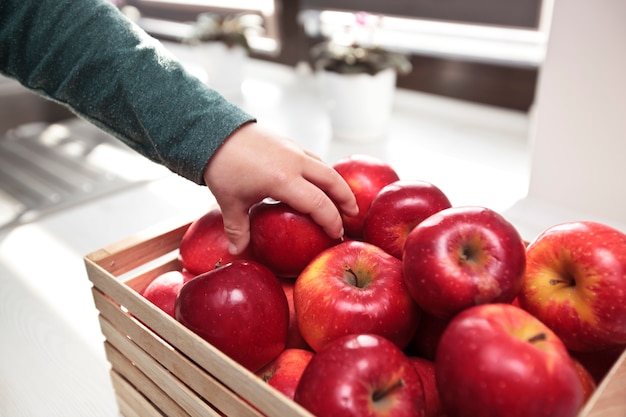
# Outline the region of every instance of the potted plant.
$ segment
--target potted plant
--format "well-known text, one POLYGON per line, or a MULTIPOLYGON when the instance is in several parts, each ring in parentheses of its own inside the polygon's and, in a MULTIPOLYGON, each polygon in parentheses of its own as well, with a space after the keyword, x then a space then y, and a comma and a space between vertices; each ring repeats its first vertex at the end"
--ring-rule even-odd
POLYGON ((327 40, 313 46, 310 52, 314 66, 320 77, 324 95, 329 112, 334 138, 353 141, 374 141, 385 137, 392 109, 397 75, 409 73, 412 69, 411 63, 405 54, 383 48, 375 42, 377 25, 370 23, 379 19, 363 13, 354 15, 356 24, 346 27, 346 31, 339 33, 327 40))
POLYGON ((192 25, 191 33, 184 41, 194 48, 199 61, 206 73, 208 84, 224 93, 238 93, 244 76, 245 65, 250 49, 248 38, 252 32, 259 33, 263 31, 263 18, 255 14, 220 14, 207 12, 199 14, 196 21, 192 25))

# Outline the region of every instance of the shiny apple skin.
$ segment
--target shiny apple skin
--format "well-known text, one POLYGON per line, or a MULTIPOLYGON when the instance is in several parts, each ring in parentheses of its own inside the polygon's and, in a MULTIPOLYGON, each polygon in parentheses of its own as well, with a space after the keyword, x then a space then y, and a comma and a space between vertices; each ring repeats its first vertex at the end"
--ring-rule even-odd
POLYGON ((577 370, 583 389, 583 401, 586 402, 589 400, 594 393, 597 387, 597 384, 594 377, 591 373, 582 363, 572 356, 572 360, 573 360, 577 370))
POLYGON ((224 230, 224 226, 222 214, 220 208, 216 208, 209 211, 191 223, 189 227, 184 234, 179 245, 179 257, 182 267, 194 275, 198 275, 211 270, 222 264, 226 264, 239 259, 251 259, 252 255, 248 248, 241 253, 236 255, 230 254, 228 248, 230 243, 224 230))
POLYGON ((626 344, 626 235, 617 229, 601 223, 580 221, 558 224, 547 228, 530 243, 527 249, 527 266, 524 280, 519 297, 520 306, 547 324, 564 342, 568 348, 574 351, 588 351, 608 349, 614 346, 626 344))
POLYGON ((424 358, 416 356, 409 356, 409 359, 416 370, 420 378, 424 394, 425 412, 425 417, 443 417, 444 415, 436 384, 436 370, 434 361, 424 358))
POLYGON ((437 388, 446 417, 576 417, 584 402, 584 390, 575 364, 561 340, 546 326, 527 312, 510 304, 485 304, 469 308, 454 317, 442 335, 438 348, 435 361, 437 388))
POLYGON ((288 335, 286 346, 285 348, 312 350, 302 336, 298 325, 298 321, 295 309, 293 292, 294 294, 295 280, 293 279, 280 279, 280 281, 288 301, 290 318, 289 320, 288 335))
POLYGON ((256 373, 261 378, 271 386, 290 399, 294 399, 296 389, 303 373, 315 353, 309 350, 294 348, 286 348, 282 353, 256 373))
POLYGON ((415 226, 431 215, 444 209, 451 207, 451 202, 441 189, 426 181, 412 180, 400 180, 383 187, 371 203, 364 220, 364 240, 381 248, 401 260, 405 241, 408 235, 415 226))
POLYGON ((193 278, 192 274, 182 271, 168 271, 156 277, 142 292, 143 297, 154 304, 170 316, 175 318, 175 305, 179 290, 185 282, 193 278))
POLYGON ((445 209, 427 218, 412 230, 406 241, 402 260, 404 279, 411 294, 422 309, 435 317, 446 319, 471 306, 493 302, 509 303, 513 301, 521 288, 525 266, 525 245, 516 228, 501 215, 490 209, 477 206, 465 206, 445 209))
POLYGON ((308 215, 297 211, 286 204, 274 200, 266 199, 252 206, 249 213, 250 219, 250 232, 251 236, 250 247, 255 259, 265 265, 278 277, 295 279, 309 262, 320 252, 340 242, 342 240, 332 238, 308 215))
POLYGON ((421 383, 417 372, 408 358, 395 344, 378 335, 352 334, 335 339, 313 357, 301 377, 294 400, 316 416, 333 417, 424 417, 425 408, 421 383), (374 400, 376 393, 388 392, 381 399, 374 400))
POLYGON ((254 373, 279 355, 285 347, 289 320, 289 311, 286 297, 279 281, 267 268, 258 262, 247 260, 238 260, 198 276, 184 284, 176 301, 175 315, 178 321, 230 357, 254 373))
POLYGON ((406 347, 415 334, 419 321, 421 311, 408 292, 402 277, 401 261, 375 246, 362 241, 346 241, 323 252, 314 259, 297 278, 294 289, 294 304, 301 335, 313 350, 318 351, 326 344, 337 337, 352 333, 372 333, 384 336, 402 348, 406 347))
POLYGON ((365 217, 372 201, 381 189, 385 186, 400 179, 398 174, 391 165, 380 159, 372 156, 361 154, 355 154, 341 159, 332 166, 344 179, 347 183, 355 196, 359 211, 358 215, 354 216, 342 215, 345 233, 349 238, 362 240, 363 236, 363 230, 365 217))

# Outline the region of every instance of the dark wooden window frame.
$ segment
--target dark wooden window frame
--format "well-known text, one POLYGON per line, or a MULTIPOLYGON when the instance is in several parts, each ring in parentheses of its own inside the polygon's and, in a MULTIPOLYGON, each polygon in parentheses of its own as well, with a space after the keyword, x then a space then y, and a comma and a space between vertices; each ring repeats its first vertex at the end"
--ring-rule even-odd
POLYGON ((257 10, 243 10, 236 8, 206 6, 195 4, 180 4, 172 2, 156 2, 141 0, 126 0, 125 5, 136 7, 141 13, 142 17, 163 22, 162 30, 151 33, 161 39, 165 39, 173 41, 181 41, 180 35, 168 29, 166 22, 173 22, 181 24, 189 25, 195 21, 198 15, 204 12, 212 12, 226 14, 241 12, 254 13, 258 14, 265 18, 265 29, 269 37, 275 39, 279 44, 283 37, 280 32, 281 26, 278 16, 273 16, 269 18, 261 13, 257 10))
MULTIPOLYGON (((413 70, 410 74, 398 77, 398 87, 484 104, 527 112, 534 101, 535 91, 539 68, 534 67, 450 57, 436 56, 414 53, 411 57, 413 70)), ((355 4, 362 10, 376 13, 384 11, 390 15, 418 16, 453 21, 530 28, 536 28, 539 23, 538 9, 542 0, 526 0, 527 10, 523 13, 505 13, 499 17, 482 14, 481 21, 476 13, 464 15, 464 20, 452 13, 445 14, 434 6, 442 2, 435 0, 388 0, 384 2, 373 0, 337 0, 276 0, 276 25, 274 29, 280 43, 280 51, 276 54, 252 53, 252 57, 291 66, 308 61, 308 51, 311 45, 320 40, 307 37, 297 19, 302 9, 324 7, 337 10, 356 11, 355 4), (420 4, 431 8, 418 8, 420 4)), ((198 13, 210 10, 200 6, 186 6, 163 3, 150 3, 150 9, 140 0, 127 1, 152 17, 182 22, 194 20, 198 13)), ((500 2, 503 6, 524 3, 518 0, 471 0, 482 7, 500 2)), ((468 3, 470 0, 449 0, 445 3, 468 3)), ((496 7, 496 11, 503 12, 502 7, 496 7)), ((228 12, 233 10, 223 9, 218 11, 228 12)))
POLYGON ((537 28, 539 24, 542 0, 404 0, 300 0, 302 9, 361 11, 377 14, 464 23, 492 25, 525 28, 537 28))

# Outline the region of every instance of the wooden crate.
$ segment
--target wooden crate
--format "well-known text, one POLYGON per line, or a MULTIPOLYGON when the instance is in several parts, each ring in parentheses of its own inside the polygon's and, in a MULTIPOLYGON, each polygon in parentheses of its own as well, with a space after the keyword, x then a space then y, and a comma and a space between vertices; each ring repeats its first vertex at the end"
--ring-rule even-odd
POLYGON ((99 313, 101 329, 105 337, 105 351, 111 366, 111 378, 121 413, 126 417, 171 416, 276 416, 313 417, 306 410, 276 391, 261 379, 197 336, 142 297, 139 293, 157 276, 163 272, 178 269, 177 250, 181 239, 190 222, 184 222, 172 228, 161 226, 89 254, 84 259, 88 276, 93 285, 93 298, 99 313))
MULTIPOLYGON (((228 416, 313 417, 308 412, 276 391, 259 378, 190 331, 138 294, 159 274, 178 268, 177 251, 182 236, 192 220, 186 221, 181 220, 154 228, 89 254, 84 259, 89 279, 93 285, 93 299, 98 310, 101 329, 105 337, 105 351, 111 366, 111 378, 121 413, 127 417, 174 416, 228 416)), ((626 354, 625 350, 578 417, 626 417, 626 354)))

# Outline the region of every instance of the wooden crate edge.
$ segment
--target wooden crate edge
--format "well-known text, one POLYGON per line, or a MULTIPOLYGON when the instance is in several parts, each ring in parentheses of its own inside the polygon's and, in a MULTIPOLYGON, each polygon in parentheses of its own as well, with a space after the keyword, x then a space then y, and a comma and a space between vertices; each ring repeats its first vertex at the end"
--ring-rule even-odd
POLYGON ((112 369, 110 373, 111 380, 113 385, 120 413, 126 417, 163 417, 163 413, 155 407, 152 403, 136 390, 134 386, 116 371, 112 369))
MULTIPOLYGON (((125 388, 134 395, 141 395, 143 399, 149 401, 151 405, 160 410, 168 410, 168 414, 172 410, 170 414, 177 415, 188 415, 172 398, 164 393, 157 384, 156 384, 137 367, 120 351, 113 345, 107 341, 104 344, 106 356, 112 367, 112 371, 125 380, 126 383, 132 387, 125 388)), ((125 391, 124 393, 118 393, 118 395, 128 395, 125 391)))
MULTIPOLYGON (((109 299, 97 289, 93 289, 94 294, 100 314, 101 327, 105 336, 114 328, 120 334, 124 335, 123 343, 134 343, 164 367, 182 382, 190 388, 201 398, 207 399, 211 398, 211 405, 228 415, 238 415, 252 417, 257 417, 261 415, 223 383, 170 345, 167 341, 155 334, 140 322, 121 310, 113 301, 109 299)), ((116 342, 120 343, 119 336, 116 342)), ((107 341, 111 340, 107 336, 107 341)))
POLYGON ((181 239, 193 220, 187 219, 178 219, 167 221, 134 234, 122 240, 91 252, 83 257, 85 263, 88 262, 101 267, 113 276, 117 276, 130 271, 178 248, 181 239))
MULTIPOLYGON (((127 285, 125 281, 118 279, 104 267, 88 256, 84 259, 89 278, 94 287, 126 309, 148 326, 167 340, 174 340, 172 346, 190 358, 210 374, 215 376, 225 385, 248 401, 268 416, 279 416, 288 415, 296 417, 312 417, 312 415, 302 407, 289 399, 280 397, 278 392, 223 353, 190 331, 143 298, 139 293, 127 285)), ((132 276, 126 280, 133 280, 132 276)))

